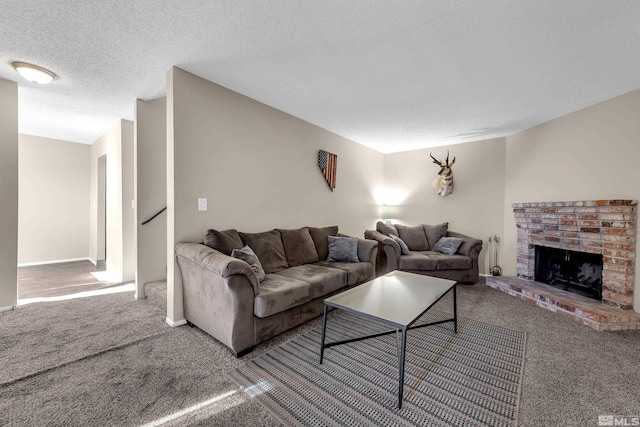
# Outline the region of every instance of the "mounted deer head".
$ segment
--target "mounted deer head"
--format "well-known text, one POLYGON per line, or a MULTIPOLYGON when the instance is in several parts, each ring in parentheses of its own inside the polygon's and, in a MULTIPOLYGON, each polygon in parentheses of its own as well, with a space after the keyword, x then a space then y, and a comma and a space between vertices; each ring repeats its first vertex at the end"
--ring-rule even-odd
POLYGON ((449 151, 447 151, 447 157, 444 163, 438 160, 430 153, 430 156, 435 164, 439 165, 441 169, 438 173, 439 177, 433 181, 433 186, 437 194, 443 197, 445 197, 451 194, 453 190, 453 172, 451 168, 455 162, 455 156, 449 164, 449 151))

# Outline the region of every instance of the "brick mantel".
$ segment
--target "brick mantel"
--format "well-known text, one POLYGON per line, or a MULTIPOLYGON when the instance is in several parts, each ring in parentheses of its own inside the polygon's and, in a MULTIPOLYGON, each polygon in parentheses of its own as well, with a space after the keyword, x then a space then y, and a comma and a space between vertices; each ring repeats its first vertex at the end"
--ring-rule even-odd
POLYGON ((533 281, 535 265, 535 245, 603 255, 603 282, 602 303, 626 310, 632 310, 635 278, 637 201, 629 200, 599 200, 591 201, 516 203, 512 205, 516 221, 517 231, 517 277, 533 281))

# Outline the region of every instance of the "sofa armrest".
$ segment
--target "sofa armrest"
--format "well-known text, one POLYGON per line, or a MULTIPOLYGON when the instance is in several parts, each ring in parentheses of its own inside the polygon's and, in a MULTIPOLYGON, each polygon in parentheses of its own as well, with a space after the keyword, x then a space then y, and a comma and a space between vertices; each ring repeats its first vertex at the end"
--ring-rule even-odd
POLYGON ((176 247, 176 257, 182 274, 184 311, 186 320, 215 338, 228 347, 237 355, 255 345, 254 324, 254 300, 258 282, 254 272, 245 262, 225 255, 204 245, 189 243, 179 243, 176 247))
POLYGON ((378 254, 376 274, 379 276, 398 269, 399 259, 401 252, 400 245, 391 238, 375 230, 366 230, 364 236, 366 239, 376 241, 378 245, 378 254))
POLYGON ((376 240, 380 244, 387 254, 388 257, 390 253, 395 255, 396 258, 401 255, 401 250, 399 244, 391 238, 375 230, 365 230, 365 239, 376 240))
POLYGON ((361 262, 369 262, 373 264, 375 269, 378 246, 377 242, 372 241, 358 238, 358 257, 361 262))
POLYGON ((256 275, 252 268, 246 262, 239 259, 228 256, 203 244, 189 243, 178 243, 176 247, 176 255, 192 261, 196 264, 212 273, 220 276, 224 278, 228 278, 234 275, 242 275, 246 277, 253 287, 254 295, 259 294, 259 283, 256 275))
POLYGON ((462 239, 463 242, 456 253, 477 259, 481 250, 483 245, 483 241, 478 239, 473 238, 469 236, 464 235, 460 233, 450 231, 447 233, 447 237, 454 237, 462 239))

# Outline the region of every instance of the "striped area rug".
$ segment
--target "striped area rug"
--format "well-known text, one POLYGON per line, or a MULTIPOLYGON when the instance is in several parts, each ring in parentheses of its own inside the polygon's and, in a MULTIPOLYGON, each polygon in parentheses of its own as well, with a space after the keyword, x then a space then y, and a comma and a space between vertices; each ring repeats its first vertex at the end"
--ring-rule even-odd
MULTIPOLYGON (((453 333, 453 323, 447 323, 411 330, 407 334, 407 352, 403 407, 396 409, 398 385, 398 358, 396 334, 340 345, 326 350, 323 365, 318 364, 321 328, 316 329, 252 360, 229 374, 249 395, 256 399, 286 425, 325 426, 362 426, 371 425, 394 426, 516 426, 526 339, 525 333, 466 319, 458 318, 458 335, 453 333)), ((384 331, 385 327, 345 313, 328 320, 326 343, 384 331)), ((450 318, 450 314, 434 311, 426 314, 417 324, 450 318)))

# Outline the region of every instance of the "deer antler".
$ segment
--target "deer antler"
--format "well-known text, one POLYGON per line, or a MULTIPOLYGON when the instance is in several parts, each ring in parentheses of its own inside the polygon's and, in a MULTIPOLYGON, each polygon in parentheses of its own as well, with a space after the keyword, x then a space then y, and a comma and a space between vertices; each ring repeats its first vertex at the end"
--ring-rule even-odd
POLYGON ((442 166, 442 163, 432 156, 431 152, 430 154, 431 159, 432 158, 434 163, 439 164, 437 165, 442 166))

